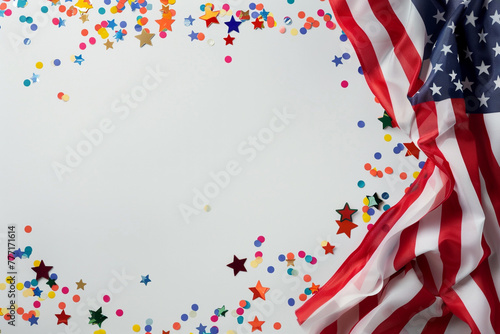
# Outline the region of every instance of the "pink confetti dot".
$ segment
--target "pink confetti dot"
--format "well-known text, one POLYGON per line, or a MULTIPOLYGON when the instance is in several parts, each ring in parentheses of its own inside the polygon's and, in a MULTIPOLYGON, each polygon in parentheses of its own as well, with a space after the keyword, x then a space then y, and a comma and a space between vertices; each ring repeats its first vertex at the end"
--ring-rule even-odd
POLYGON ((318 16, 322 17, 323 15, 324 17, 324 10, 323 9, 319 9, 317 12, 318 16))
POLYGON ((94 37, 90 37, 89 39, 89 43, 92 45, 94 45, 96 43, 96 39, 94 37))
POLYGON ((160 38, 162 38, 162 39, 167 37, 167 33, 165 31, 161 31, 159 34, 160 38))
POLYGON ((10 16, 12 13, 11 9, 6 9, 8 10, 5 10, 4 14, 7 16, 10 16))
POLYGON ((218 316, 214 315, 212 316, 210 317, 212 318, 210 318, 212 322, 217 322, 218 320, 218 316))
POLYGON ((120 317, 123 316, 123 312, 124 313, 122 309, 117 309, 116 314, 119 318, 120 317))
POLYGON ((34 301, 33 304, 34 308, 39 308, 41 305, 42 304, 38 301, 34 301))
POLYGON ((238 308, 236 311, 237 314, 239 315, 243 315, 244 313, 244 309, 242 308, 238 308))
POLYGON ((373 224, 368 224, 367 227, 368 231, 369 230, 373 228, 373 224))
POLYGON ((341 86, 344 88, 347 88, 349 84, 348 81, 344 80, 341 82, 341 86))
POLYGON ((82 42, 83 43, 80 43, 79 47, 81 50, 85 50, 86 48, 86 44, 82 42))
POLYGON ((224 4, 222 7, 223 10, 228 11, 230 8, 229 4, 224 4))
POLYGON ((317 263, 317 258, 316 257, 312 257, 312 259, 310 263, 314 265, 315 264, 317 263))
POLYGON ((232 57, 230 56, 226 56, 225 59, 226 64, 227 63, 231 63, 232 61, 232 57))
POLYGON ((103 301, 107 303, 110 301, 110 296, 108 295, 104 295, 103 297, 103 301))
POLYGON ((57 18, 53 18, 52 21, 53 24, 55 25, 59 25, 59 19, 57 18))
POLYGON ((265 241, 265 237, 263 236, 259 236, 257 239, 262 243, 266 242, 265 241))
POLYGON ((263 255, 264 254, 260 251, 258 251, 255 253, 255 257, 262 257, 263 255))
POLYGON ((101 22, 101 26, 105 28, 108 26, 108 22, 104 20, 104 21, 101 22))
POLYGON ((62 293, 65 294, 69 293, 69 288, 67 287, 63 287, 61 290, 62 293))
POLYGON ((332 29, 336 28, 335 27, 335 25, 333 21, 327 21, 326 24, 327 28, 332 29))
POLYGON ((300 258, 304 258, 306 255, 307 254, 303 251, 299 251, 298 254, 298 255, 300 258))

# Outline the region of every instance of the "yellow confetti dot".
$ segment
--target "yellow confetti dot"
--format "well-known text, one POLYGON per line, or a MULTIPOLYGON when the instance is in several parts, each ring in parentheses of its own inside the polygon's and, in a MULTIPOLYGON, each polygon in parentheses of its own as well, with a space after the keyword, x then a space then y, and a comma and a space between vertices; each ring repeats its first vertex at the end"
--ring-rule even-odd
POLYGON ((321 243, 322 248, 323 247, 327 245, 329 243, 325 240, 324 239, 321 243))
POLYGON ((298 30, 296 28, 292 28, 290 31, 291 35, 296 36, 298 34, 298 30))
POLYGON ((97 330, 93 333, 96 334, 106 334, 106 331, 104 329, 100 329, 98 330, 97 330))
POLYGON ((261 264, 263 262, 263 258, 262 257, 258 257, 254 260, 258 263, 256 264, 261 264))
POLYGON ((35 260, 33 263, 33 264, 34 267, 38 267, 40 265, 40 261, 39 260, 35 260))
POLYGON ((40 316, 40 312, 37 308, 35 311, 35 316, 38 317, 40 316))
POLYGON ((48 291, 48 297, 51 299, 53 299, 56 295, 54 291, 50 291, 49 293, 48 291))
POLYGON ((1 308, 1 315, 3 315, 9 313, 8 309, 6 308, 1 308))
POLYGON ((226 334, 236 334, 236 332, 232 330, 228 330, 226 334))
POLYGON ((420 172, 418 171, 417 171, 413 173, 413 176, 415 179, 419 176, 420 172))
POLYGON ((13 280, 14 280, 11 276, 7 276, 6 279, 6 283, 10 285, 12 281, 13 280))
POLYGON ((30 297, 34 295, 34 293, 32 289, 25 289, 23 292, 23 296, 26 297, 30 297))
POLYGON ((171 5, 174 5, 176 2, 176 0, 170 0, 167 2, 171 5))
POLYGON ((17 283, 16 285, 16 289, 20 291, 23 290, 24 286, 24 284, 22 283, 17 283))
POLYGON ((6 284, 4 283, 0 283, 0 290, 5 290, 6 288, 6 284))
POLYGON ((364 197, 366 198, 363 198, 363 203, 364 205, 368 205, 369 203, 369 202, 368 198, 364 197))
POLYGON ((257 268, 258 264, 254 259, 250 264, 252 268, 257 268))
POLYGON ((392 140, 392 136, 390 134, 386 134, 384 137, 384 140, 388 142, 390 142, 392 140))
POLYGON ((365 213, 363 213, 362 217, 364 222, 366 222, 364 223, 370 222, 371 218, 369 214, 365 213))
POLYGON ((135 332, 139 332, 141 328, 138 324, 134 324, 136 325, 133 325, 132 330, 135 332))
POLYGON ((231 9, 227 11, 226 15, 229 16, 233 15, 233 13, 231 9))
POLYGON ((69 95, 65 94, 64 94, 61 99, 65 102, 69 101, 69 95))
POLYGON ((76 56, 75 55, 71 55, 70 57, 70 61, 73 62, 76 60, 76 56))
POLYGON ((116 6, 114 6, 110 8, 110 12, 113 14, 116 14, 118 11, 116 6))
POLYGON ((35 65, 36 68, 38 69, 42 69, 43 67, 43 63, 41 62, 37 62, 35 65))
POLYGON ((221 9, 219 12, 219 16, 224 16, 228 13, 223 9, 221 9))

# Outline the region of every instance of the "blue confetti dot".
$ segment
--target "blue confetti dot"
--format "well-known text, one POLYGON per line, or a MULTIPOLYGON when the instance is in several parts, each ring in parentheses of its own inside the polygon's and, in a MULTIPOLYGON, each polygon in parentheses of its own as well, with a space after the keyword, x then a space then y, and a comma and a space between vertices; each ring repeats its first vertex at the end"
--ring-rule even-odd
POLYGON ((205 10, 205 4, 203 4, 200 6, 200 10, 204 12, 205 10))
POLYGON ((211 334, 215 334, 219 333, 219 331, 218 327, 214 326, 212 328, 211 326, 210 332, 211 334))
POLYGON ((358 68, 358 73, 362 75, 364 74, 363 71, 362 67, 360 65, 358 68))
POLYGON ((152 325, 153 323, 153 319, 149 318, 148 318, 145 323, 147 324, 145 325, 152 325))
POLYGON ((30 45, 31 44, 31 40, 29 38, 25 38, 23 42, 25 45, 30 45))
POLYGON ((341 34, 343 35, 339 35, 341 36, 339 37, 342 42, 346 42, 348 38, 347 37, 345 34, 341 34))
POLYGON ((100 7, 98 11, 98 13, 102 15, 105 14, 106 11, 104 7, 100 7))
POLYGON ((150 325, 146 325, 144 328, 145 331, 147 332, 151 332, 152 328, 152 326, 150 325))
POLYGON ((364 188, 365 186, 365 182, 363 180, 359 180, 357 184, 359 188, 364 188))
POLYGON ((244 321, 244 317, 242 316, 238 316, 237 319, 238 324, 242 324, 244 321))
POLYGON ((293 268, 288 268, 287 271, 288 274, 291 275, 293 274, 293 268))
POLYGON ((399 154, 401 151, 398 147, 394 147, 393 151, 395 154, 399 154))
POLYGON ((55 66, 59 66, 61 63, 62 62, 58 59, 54 59, 53 63, 55 66))
POLYGON ((29 86, 31 85, 31 80, 27 79, 23 81, 24 86, 28 87, 29 86))
POLYGON ((125 21, 121 21, 120 24, 121 29, 122 28, 126 28, 127 26, 127 22, 125 21))
POLYGON ((419 165, 418 165, 420 169, 424 169, 423 168, 425 164, 425 161, 423 161, 419 162, 419 165))
POLYGON ((307 255, 305 258, 305 260, 308 264, 309 263, 312 261, 312 256, 311 255, 307 255))
POLYGON ((19 21, 22 23, 26 22, 26 16, 22 15, 19 17, 19 21))
POLYGON ((25 288, 30 288, 31 286, 31 282, 29 281, 25 281, 24 284, 25 288))
POLYGON ((285 255, 281 254, 278 256, 278 260, 281 262, 284 262, 286 259, 285 255))
POLYGON ((288 4, 294 4, 295 0, 287 0, 288 4))
POLYGON ((259 247, 263 244, 258 240, 255 240, 254 242, 254 246, 259 247))
POLYGON ((52 273, 50 276, 51 279, 56 280, 57 280, 58 276, 56 273, 52 273))
POLYGON ((214 315, 219 316, 219 310, 217 309, 214 310, 214 315))
POLYGON ((383 192, 385 193, 382 193, 381 197, 385 200, 387 200, 389 198, 389 194, 387 192, 383 192))
POLYGON ((273 273, 275 270, 276 269, 272 266, 269 266, 267 269, 268 273, 273 273))
POLYGON ((309 288, 306 288, 304 291, 305 294, 307 295, 311 295, 312 292, 311 291, 309 288))
POLYGON ((251 17, 254 19, 258 18, 260 15, 260 13, 256 11, 255 11, 251 13, 251 17))
POLYGON ((251 10, 255 10, 256 6, 256 4, 254 3, 250 3, 249 6, 250 11, 251 10))
POLYGON ((365 126, 365 122, 361 120, 357 122, 357 124, 359 128, 364 128, 365 126))
POLYGON ((288 305, 290 306, 294 306, 295 304, 295 300, 293 298, 289 298, 288 301, 288 305))
POLYGON ((351 55, 348 53, 343 53, 342 57, 347 60, 350 59, 351 55))
POLYGON ((36 279, 32 279, 31 282, 31 286, 37 286, 38 285, 38 281, 36 279))
POLYGON ((383 206, 383 210, 386 211, 390 208, 390 205, 388 204, 386 204, 383 206))
POLYGON ((402 143, 398 143, 397 147, 401 150, 403 150, 405 148, 403 144, 402 143))
POLYGON ((373 208, 369 208, 367 211, 367 214, 371 216, 373 216, 375 214, 375 210, 373 208))
POLYGON ((305 35, 307 33, 307 29, 305 27, 301 27, 303 28, 299 28, 301 29, 299 30, 302 35, 305 35))
POLYGON ((187 314, 182 314, 181 317, 182 322, 183 321, 187 321, 189 317, 188 316, 187 314))
POLYGON ((194 311, 198 311, 199 307, 197 304, 193 304, 191 307, 192 310, 194 311))
POLYGON ((42 14, 43 13, 47 13, 48 11, 48 7, 46 6, 42 6, 41 9, 42 14))
POLYGON ((149 4, 145 1, 139 5, 142 7, 145 7, 149 4))
POLYGON ((376 152, 374 155, 374 158, 378 160, 381 159, 382 156, 380 152, 376 152))
POLYGON ((142 30, 142 26, 138 24, 137 23, 134 27, 134 28, 137 32, 141 32, 142 30))
POLYGON ((110 5, 111 4, 111 0, 104 0, 104 2, 106 5, 110 5))
POLYGON ((30 27, 30 28, 32 31, 36 31, 38 28, 39 27, 35 24, 32 24, 30 27))

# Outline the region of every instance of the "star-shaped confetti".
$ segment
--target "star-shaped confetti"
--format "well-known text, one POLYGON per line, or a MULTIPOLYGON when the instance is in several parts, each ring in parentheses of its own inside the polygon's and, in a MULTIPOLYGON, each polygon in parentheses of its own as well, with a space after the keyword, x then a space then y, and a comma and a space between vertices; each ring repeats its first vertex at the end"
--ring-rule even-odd
POLYGON ((254 287, 250 287, 249 289, 253 292, 253 300, 260 298, 264 300, 265 300, 265 294, 271 289, 267 287, 263 287, 260 281, 260 280, 256 283, 258 284, 254 287))
POLYGON ((145 276, 142 276, 141 274, 141 279, 140 283, 142 283, 146 285, 146 287, 148 283, 151 282, 150 277, 149 279, 149 274, 145 276))
POLYGON ((37 286, 34 290, 33 288, 33 295, 36 296, 41 297, 41 293, 44 291, 42 290, 37 286))
POLYGON ((38 267, 34 267, 30 268, 36 273, 36 278, 37 282, 40 278, 46 278, 47 280, 50 279, 49 273, 53 266, 47 266, 45 265, 43 260, 41 260, 39 265, 38 267))
POLYGON ((87 22, 88 20, 89 22, 88 15, 87 13, 82 13, 80 17, 79 18, 82 22, 83 23, 87 22))
POLYGON ((239 259, 235 254, 233 257, 233 262, 232 262, 226 265, 232 269, 235 277, 239 272, 243 271, 245 272, 247 271, 244 265, 247 259, 248 258, 239 259))
POLYGON ((52 288, 54 285, 57 285, 56 281, 54 279, 50 278, 49 279, 46 283, 48 285, 52 288))
POLYGON ((195 20, 196 19, 192 18, 191 14, 190 16, 184 19, 184 25, 187 26, 192 26, 192 25, 195 20))
POLYGON ((406 146, 407 151, 405 155, 406 156, 414 156, 417 160, 419 157, 419 153, 420 151, 416 145, 412 142, 408 143, 404 143, 405 148, 406 146))
POLYGON ((172 31, 172 25, 175 21, 175 20, 170 18, 169 15, 164 15, 161 19, 157 20, 155 20, 159 25, 159 32, 167 30, 170 31, 172 31))
POLYGON ((375 194, 372 196, 366 196, 366 197, 368 200, 368 206, 370 207, 374 207, 378 209, 379 209, 380 204, 383 202, 379 197, 377 193, 373 193, 375 194))
POLYGON ((342 61, 342 57, 335 56, 334 60, 332 60, 333 64, 334 62, 336 66, 337 67, 342 64, 343 64, 342 61))
POLYGON ((252 332, 255 332, 253 331, 258 330, 262 332, 262 325, 266 322, 264 321, 260 321, 256 315, 254 319, 255 320, 247 322, 252 326, 252 332))
POLYGON ((254 26, 254 30, 261 29, 263 29, 263 24, 265 23, 258 18, 256 18, 255 21, 252 22, 253 26, 254 26))
POLYGON ((39 317, 36 317, 33 313, 32 316, 29 318, 28 319, 29 323, 30 321, 30 326, 34 325, 34 324, 38 325, 37 320, 38 322, 39 317))
POLYGON ((39 75, 34 73, 33 72, 33 76, 29 79, 34 83, 39 82, 39 75))
POLYGON ((224 38, 222 39, 224 39, 226 43, 225 45, 233 45, 233 42, 235 38, 231 36, 228 33, 228 36, 224 38))
POLYGON ((315 285, 317 284, 312 283, 312 285, 309 289, 313 294, 317 293, 319 291, 320 285, 315 285))
POLYGON ((382 124, 383 129, 387 128, 388 127, 393 127, 392 123, 392 119, 385 110, 383 116, 378 118, 378 119, 382 124))
POLYGON ((323 246, 322 247, 325 251, 325 255, 328 254, 333 254, 333 250, 335 247, 335 246, 330 244, 330 242, 328 242, 323 246))
POLYGON ((104 43, 102 43, 106 46, 106 50, 111 49, 109 48, 113 49, 113 46, 114 42, 111 42, 108 38, 107 41, 104 43))
POLYGON ((144 28, 141 33, 141 34, 135 36, 140 42, 140 47, 142 47, 147 44, 152 46, 152 44, 151 40, 155 35, 155 34, 147 32, 144 28))
POLYGON ((286 259, 287 265, 287 267, 291 266, 295 266, 294 264, 295 258, 290 258, 292 259, 286 259))
POLYGON ((76 282, 77 288, 77 290, 80 289, 84 290, 85 289, 85 285, 88 283, 84 283, 81 278, 79 282, 76 282))
POLYGON ((352 220, 352 215, 358 211, 357 209, 352 209, 350 208, 348 203, 346 202, 343 209, 337 209, 336 212, 338 212, 341 216, 341 217, 340 221, 347 220, 353 221, 352 220))
POLYGON ((213 7, 208 5, 206 5, 205 8, 205 14, 199 17, 206 22, 206 27, 208 28, 214 23, 219 24, 217 17, 218 16, 220 11, 213 11, 213 7))
POLYGON ((78 63, 76 64, 81 65, 84 60, 81 54, 79 56, 75 56, 75 58, 74 63, 78 63))
POLYGON ((89 310, 89 311, 91 315, 89 318, 89 324, 95 324, 99 326, 99 328, 101 328, 102 322, 106 320, 107 318, 107 316, 103 315, 102 312, 102 307, 99 308, 99 309, 95 311, 89 310))
POLYGON ((340 234, 342 233, 346 234, 350 239, 351 236, 351 230, 359 226, 348 220, 341 221, 337 220, 336 221, 339 226, 339 228, 336 234, 340 234))
POLYGON ((248 10, 246 11, 241 11, 239 17, 239 19, 243 21, 247 21, 250 20, 251 16, 250 18, 250 11, 248 10))
POLYGON ((236 21, 234 17, 235 16, 231 16, 231 17, 230 21, 224 23, 228 26, 228 34, 234 31, 239 33, 239 26, 240 26, 242 22, 240 21, 236 21))
POLYGON ((198 40, 198 33, 197 33, 193 31, 191 33, 192 34, 187 35, 191 38, 191 41, 196 40, 198 40))
POLYGON ((63 309, 62 312, 59 314, 55 314, 56 318, 57 316, 58 322, 57 320, 57 325, 62 324, 68 325, 68 320, 71 316, 72 315, 67 315, 63 309))
POLYGON ((218 313, 218 316, 220 317, 222 317, 220 316, 225 317, 225 316, 228 311, 228 309, 227 311, 224 304, 222 307, 217 309, 218 313))
POLYGON ((195 328, 200 332, 197 334, 205 334, 205 331, 207 326, 205 326, 200 323, 201 324, 197 327, 195 328))
POLYGON ((117 25, 115 21, 115 19, 111 20, 107 20, 107 28, 112 29, 110 30, 114 30, 114 29, 117 25))

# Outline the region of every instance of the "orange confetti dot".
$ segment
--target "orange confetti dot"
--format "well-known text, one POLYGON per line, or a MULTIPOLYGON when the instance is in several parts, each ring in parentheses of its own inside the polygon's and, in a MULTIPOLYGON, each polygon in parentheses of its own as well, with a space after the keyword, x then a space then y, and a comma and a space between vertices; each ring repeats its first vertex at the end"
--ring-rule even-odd
POLYGON ((407 193, 408 192, 410 188, 408 187, 406 188, 405 188, 404 192, 407 193))
POLYGON ((364 165, 365 170, 367 170, 367 171, 371 169, 371 164, 367 163, 364 165))
POLYGON ((18 307, 17 312, 19 315, 25 314, 24 313, 24 308, 20 307, 18 307))
POLYGON ((405 172, 401 172, 403 173, 400 173, 400 177, 403 181, 404 180, 407 178, 407 174, 405 172))
POLYGON ((55 285, 53 285, 51 289, 54 291, 58 291, 59 287, 56 283, 55 285))
POLYGON ((205 39, 205 35, 204 34, 200 32, 197 36, 198 40, 203 41, 205 39))
POLYGON ((324 15, 323 18, 325 22, 331 21, 331 16, 329 15, 324 15))
POLYGON ((273 328, 277 330, 281 329, 281 323, 277 322, 275 323, 274 323, 273 327, 275 327, 273 328))
POLYGON ((303 19, 305 16, 306 15, 305 12, 301 11, 298 12, 298 17, 301 19, 303 19))
POLYGON ((29 317, 30 317, 28 313, 24 313, 22 316, 22 319, 26 321, 28 321, 29 317))
POLYGON ((273 17, 272 16, 268 16, 267 20, 268 26, 269 28, 273 28, 275 25, 275 21, 273 17))
POLYGON ((311 23, 306 22, 305 24, 304 22, 304 28, 307 28, 305 29, 310 30, 312 26, 311 23))
POLYGON ((376 103, 380 103, 379 99, 376 97, 375 96, 374 100, 376 103))
POLYGON ((307 299, 307 295, 305 294, 300 294, 299 296, 299 300, 304 301, 307 299))
POLYGON ((385 169, 385 173, 388 174, 392 174, 393 173, 393 169, 390 167, 386 167, 385 169))
POLYGON ((294 259, 294 254, 290 252, 290 253, 287 254, 287 259, 291 259, 289 260, 294 259))
POLYGON ((182 327, 181 326, 179 322, 175 322, 172 327, 173 327, 174 330, 178 330, 182 327))
POLYGON ((5 10, 7 7, 8 6, 4 3, 1 3, 0 6, 0 10, 5 10))
POLYGON ((10 320, 10 314, 8 313, 4 315, 4 319, 8 321, 10 320))
POLYGON ((314 22, 314 18, 310 16, 311 17, 307 17, 306 21, 310 23, 314 22))
POLYGON ((140 19, 140 24, 143 26, 147 24, 148 22, 148 18, 146 17, 144 17, 140 19))
POLYGON ((245 307, 247 302, 244 300, 240 300, 239 305, 241 307, 245 307))
POLYGON ((312 23, 313 27, 318 28, 320 26, 320 22, 316 20, 312 23))
POLYGON ((373 170, 370 170, 370 174, 373 176, 376 176, 377 175, 377 171, 375 169, 371 169, 373 170))
POLYGON ((261 3, 260 3, 256 5, 256 10, 261 11, 264 7, 265 6, 261 3))
POLYGON ((369 209, 369 207, 365 205, 365 206, 362 207, 362 212, 366 213, 369 209))
POLYGON ((72 299, 75 303, 79 302, 80 300, 80 296, 78 295, 74 295, 72 299))
POLYGON ((304 274, 304 278, 303 278, 305 282, 310 282, 311 280, 311 276, 306 274, 305 276, 304 274))
POLYGON ((61 310, 66 308, 66 304, 64 302, 60 302, 58 305, 59 309, 61 309, 61 310))
POLYGON ((28 226, 25 226, 24 231, 27 233, 31 233, 32 231, 32 227, 30 225, 26 225, 28 226))
POLYGON ((145 7, 141 7, 139 11, 140 11, 141 14, 146 14, 147 10, 147 8, 145 7))
POLYGON ((172 17, 176 15, 176 11, 174 9, 170 9, 170 13, 172 16, 172 17))
POLYGON ((64 5, 60 5, 62 6, 59 6, 59 10, 62 14, 63 13, 66 11, 66 7, 64 5))
POLYGON ((383 172, 379 170, 378 172, 377 170, 377 176, 380 178, 384 177, 383 176, 383 172))

